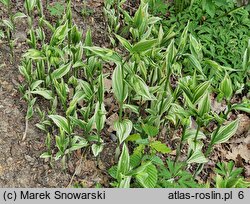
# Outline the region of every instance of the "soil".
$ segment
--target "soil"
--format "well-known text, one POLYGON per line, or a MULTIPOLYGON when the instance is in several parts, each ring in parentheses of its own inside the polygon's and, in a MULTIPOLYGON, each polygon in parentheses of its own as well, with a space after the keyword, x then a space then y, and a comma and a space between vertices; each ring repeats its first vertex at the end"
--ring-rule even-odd
MULTIPOLYGON (((82 153, 78 152, 71 156, 67 166, 67 170, 63 170, 60 162, 56 162, 52 164, 45 160, 38 157, 46 150, 44 143, 46 135, 35 127, 36 120, 35 116, 29 123, 26 140, 22 141, 23 134, 25 130, 25 120, 27 105, 18 90, 19 85, 24 81, 18 70, 22 54, 28 49, 26 39, 28 31, 27 24, 23 19, 16 24, 17 27, 13 37, 18 38, 15 48, 15 59, 11 63, 10 50, 7 43, 0 40, 0 156, 0 187, 70 187, 76 184, 85 187, 93 187, 99 184, 105 187, 109 187, 110 178, 107 174, 107 169, 114 164, 113 157, 116 145, 115 138, 112 132, 112 122, 107 122, 108 126, 104 132, 105 147, 102 153, 99 161, 97 161, 87 152, 84 157, 81 157, 82 153)), ((201 176, 204 180, 204 175, 211 171, 217 161, 225 161, 232 160, 236 161, 236 166, 244 168, 244 176, 249 179, 250 173, 250 119, 246 114, 234 115, 241 120, 240 127, 236 135, 227 143, 216 147, 210 162, 206 165, 203 173, 201 176)), ((85 32, 89 26, 92 31, 94 44, 98 46, 109 47, 109 40, 106 33, 106 26, 102 10, 103 0, 97 0, 87 1, 87 10, 90 11, 90 15, 84 18, 81 13, 84 4, 78 0, 73 0, 72 8, 74 21, 85 32)), ((112 110, 115 108, 112 101, 112 96, 107 95, 105 102, 109 109, 108 120, 113 121, 117 116, 112 110)), ((23 0, 15 0, 13 5, 12 12, 23 11, 23 0)), ((0 16, 4 18, 6 13, 1 7, 0 10, 0 16)), ((109 87, 111 82, 108 78, 104 84, 109 87)), ((213 103, 214 109, 219 109, 224 107, 218 107, 213 103)), ((49 18, 53 19, 46 10, 49 18)))

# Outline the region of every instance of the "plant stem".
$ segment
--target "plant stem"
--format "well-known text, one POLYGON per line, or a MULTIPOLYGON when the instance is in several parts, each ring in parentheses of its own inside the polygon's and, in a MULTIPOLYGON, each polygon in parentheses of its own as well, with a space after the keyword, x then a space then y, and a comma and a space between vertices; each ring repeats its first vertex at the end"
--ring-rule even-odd
POLYGON ((195 150, 196 148, 196 146, 198 134, 201 127, 200 123, 198 123, 198 125, 195 136, 194 140, 195 146, 195 150))
MULTIPOLYGON (((130 55, 128 56, 127 57, 123 62, 121 62, 122 79, 122 96, 124 96, 125 86, 125 81, 124 83, 125 78, 124 73, 124 66, 126 62, 130 59, 130 55)), ((122 114, 124 101, 121 101, 119 104, 119 121, 122 121, 122 114)))
POLYGON ((176 155, 174 163, 175 165, 178 160, 181 152, 181 151, 183 147, 183 141, 187 127, 186 124, 183 128, 183 130, 180 143, 178 148, 177 149, 176 155))
MULTIPOLYGON (((205 153, 204 156, 207 157, 210 155, 214 144, 214 137, 215 139, 217 135, 220 128, 221 128, 222 124, 223 123, 219 123, 215 131, 213 138, 211 138, 211 140, 208 146, 208 148, 205 153)), ((203 168, 204 164, 199 164, 194 173, 194 178, 198 175, 203 168)), ((225 120, 226 119, 228 115, 231 111, 231 106, 230 101, 227 101, 227 111, 224 116, 225 120)))
MULTIPOLYGON (((124 96, 124 85, 125 87, 124 78, 124 66, 123 65, 125 64, 122 63, 122 68, 121 66, 122 72, 122 96, 124 96)), ((121 102, 120 100, 119 109, 120 107, 119 112, 119 120, 121 123, 122 119, 122 115, 123 107, 123 102, 124 104, 123 99, 121 102)))
POLYGON ((243 8, 244 6, 245 5, 238 7, 231 10, 220 16, 215 19, 216 20, 217 20, 230 14, 243 8))

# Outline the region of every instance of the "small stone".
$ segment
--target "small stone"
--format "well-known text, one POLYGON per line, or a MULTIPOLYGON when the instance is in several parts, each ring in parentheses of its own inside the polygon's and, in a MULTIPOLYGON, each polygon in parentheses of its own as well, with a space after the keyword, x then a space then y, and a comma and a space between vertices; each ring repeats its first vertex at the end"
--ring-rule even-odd
POLYGON ((25 159, 29 162, 32 163, 36 162, 34 161, 36 160, 28 155, 25 155, 25 159))
POLYGON ((110 136, 112 141, 116 142, 117 140, 117 138, 115 134, 111 133, 110 136))

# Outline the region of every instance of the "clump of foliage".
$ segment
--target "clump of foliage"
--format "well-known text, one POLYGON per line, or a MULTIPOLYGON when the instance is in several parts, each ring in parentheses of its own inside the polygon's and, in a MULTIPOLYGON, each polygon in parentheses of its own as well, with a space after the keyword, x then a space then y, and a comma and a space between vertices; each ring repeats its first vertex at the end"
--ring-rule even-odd
POLYGON ((244 169, 240 168, 234 169, 234 163, 231 161, 227 163, 219 163, 218 162, 217 167, 215 170, 216 174, 215 181, 215 187, 218 188, 249 188, 250 186, 250 182, 245 181, 241 174, 243 170, 244 169))
POLYGON ((223 67, 227 69, 234 85, 233 87, 238 93, 242 93, 243 89, 245 93, 249 91, 249 67, 243 64, 243 55, 245 50, 248 46, 248 40, 250 36, 249 29, 250 21, 248 8, 243 5, 239 7, 232 1, 217 1, 197 0, 193 2, 192 6, 180 12, 176 15, 174 14, 173 7, 168 6, 162 14, 161 17, 165 19, 162 23, 163 25, 163 30, 167 32, 175 24, 174 30, 178 41, 185 26, 189 21, 189 31, 202 45, 203 56, 199 56, 205 59, 201 66, 205 67, 204 72, 207 75, 214 78, 212 83, 218 86, 221 79, 224 74, 220 67, 223 67), (167 17, 164 15, 169 13, 167 17))
POLYGON ((48 5, 47 8, 52 16, 55 16, 60 18, 63 14, 64 12, 64 3, 60 2, 56 2, 52 5, 48 5))
MULTIPOLYGON (((82 32, 72 20, 71 1, 68 0, 64 15, 55 26, 45 19, 42 8, 42 2, 38 0, 34 6, 26 5, 28 18, 33 21, 32 9, 38 8, 40 17, 38 28, 34 28, 30 22, 30 33, 28 41, 31 48, 24 54, 19 70, 25 79, 26 83, 20 86, 20 90, 28 103, 26 123, 36 111, 41 116, 37 127, 45 132, 47 150, 40 156, 52 160, 61 160, 64 168, 67 168, 67 163, 73 151, 90 149, 94 157, 98 160, 105 146, 105 140, 102 133, 106 122, 106 110, 105 103, 106 91, 104 85, 104 79, 110 76, 112 80, 112 90, 119 117, 114 123, 114 129, 117 139, 117 147, 114 157, 118 163, 109 170, 110 175, 114 178, 113 187, 144 187, 148 188, 161 187, 196 187, 203 186, 195 181, 196 176, 200 173, 213 150, 214 145, 226 142, 234 135, 238 127, 238 120, 229 120, 228 115, 233 111, 239 110, 249 112, 249 103, 231 104, 231 99, 235 93, 231 76, 231 70, 224 66, 217 65, 215 61, 203 57, 203 51, 201 42, 190 32, 191 22, 187 24, 177 39, 173 27, 164 32, 166 26, 162 24, 162 19, 150 14, 148 2, 143 0, 134 15, 130 15, 122 6, 124 1, 115 2, 109 1, 104 3, 113 12, 119 14, 117 19, 113 19, 109 24, 110 39, 120 44, 121 50, 93 46, 91 30, 87 30, 85 40, 82 32), (168 155, 172 150, 170 146, 170 135, 165 134, 160 138, 164 128, 173 128, 180 131, 176 145, 176 153, 175 157, 168 155), (211 109, 211 96, 214 92, 219 93, 221 100, 226 100, 227 108, 218 114, 211 109), (213 83, 214 77, 208 74, 204 65, 207 61, 218 66, 222 77, 217 78, 218 84, 213 83), (104 66, 114 62, 114 70, 110 73, 104 72, 104 66), (37 101, 44 101, 49 105, 45 108, 37 106, 37 101), (45 36, 44 27, 50 30, 52 36, 45 36), (215 129, 211 130, 207 128, 211 124, 215 124, 215 129), (123 15, 123 25, 119 24, 123 15), (190 166, 194 169, 191 173, 190 166), (124 37, 125 32, 128 37, 124 37)), ((249 55, 249 50, 245 51, 244 63, 248 71, 249 55)), ((105 13, 109 20, 113 14, 106 8, 105 13)))
POLYGON ((12 61, 14 57, 14 46, 17 39, 13 39, 13 37, 12 36, 15 31, 15 22, 18 18, 22 18, 26 17, 26 15, 20 12, 18 12, 15 14, 11 11, 12 5, 10 0, 0 0, 0 5, 2 4, 7 10, 9 16, 5 19, 0 19, 0 39, 7 39, 10 50, 12 61))

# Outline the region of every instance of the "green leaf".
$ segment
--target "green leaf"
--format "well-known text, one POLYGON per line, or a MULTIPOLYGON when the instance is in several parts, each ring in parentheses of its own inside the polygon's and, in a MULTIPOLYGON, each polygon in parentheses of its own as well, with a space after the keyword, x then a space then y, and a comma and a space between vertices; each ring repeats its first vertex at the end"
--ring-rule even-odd
POLYGON ((195 56, 196 59, 201 60, 202 58, 202 47, 201 45, 192 34, 189 35, 190 41, 190 49, 193 56, 195 56))
POLYGON ((40 157, 41 158, 46 159, 47 158, 51 158, 52 156, 49 152, 45 152, 41 154, 40 157))
POLYGON ((141 139, 141 135, 139 134, 132 134, 131 136, 130 134, 128 138, 127 136, 126 142, 131 141, 129 142, 133 142, 137 140, 141 139))
POLYGON ((136 12, 134 16, 133 21, 136 27, 140 27, 144 19, 144 13, 145 15, 144 10, 142 5, 140 5, 136 12))
POLYGON ((233 94, 233 92, 232 83, 230 78, 228 74, 226 72, 226 74, 224 78, 220 84, 220 88, 219 86, 220 91, 226 99, 228 101, 230 100, 233 94))
POLYGON ((139 114, 139 107, 135 105, 127 104, 123 104, 123 109, 128 109, 137 114, 139 114))
POLYGON ((205 91, 207 91, 210 85, 210 82, 208 81, 205 82, 197 86, 194 91, 194 96, 192 101, 195 105, 207 92, 205 91))
POLYGON ((128 138, 132 130, 133 125, 131 121, 127 119, 124 120, 120 122, 121 121, 116 121, 114 124, 114 128, 116 131, 117 136, 119 140, 119 142, 120 144, 128 138))
POLYGON ((206 163, 208 161, 205 157, 203 153, 199 150, 196 151, 191 155, 187 161, 187 163, 206 163))
POLYGON ((152 25, 156 23, 161 20, 163 20, 161 18, 152 16, 152 18, 151 16, 148 20, 148 24, 151 25, 152 23, 152 25))
POLYGON ((130 164, 131 168, 134 168, 139 166, 141 162, 142 158, 142 154, 143 153, 139 152, 134 151, 134 152, 130 157, 130 164))
POLYGON ((143 163, 142 165, 135 169, 133 169, 126 174, 126 176, 136 176, 136 175, 144 172, 147 167, 148 166, 152 164, 150 160, 149 162, 143 163))
POLYGON ((97 131, 100 132, 102 132, 100 131, 104 128, 106 117, 106 115, 105 117, 106 112, 105 108, 104 103, 101 103, 100 105, 99 100, 96 105, 96 107, 94 117, 95 122, 97 131))
POLYGON ((216 131, 213 132, 211 136, 212 140, 212 144, 218 144, 223 143, 229 140, 236 132, 238 128, 238 124, 239 122, 240 121, 237 120, 233 121, 226 125, 222 127, 221 126, 219 130, 216 135, 216 131))
POLYGON ((113 91, 115 95, 115 96, 119 103, 121 103, 125 101, 127 97, 128 93, 128 88, 126 84, 125 82, 124 84, 122 71, 123 67, 119 64, 118 64, 115 69, 112 76, 112 85, 113 91))
POLYGON ((116 174, 117 176, 117 166, 115 165, 116 166, 112 166, 108 171, 109 174, 112 178, 117 179, 116 174))
POLYGON ((74 136, 71 142, 71 146, 72 145, 69 150, 72 151, 76 151, 74 150, 80 149, 84 147, 88 146, 88 144, 87 140, 83 138, 78 136, 74 136))
POLYGON ((120 156, 117 168, 117 175, 116 177, 120 180, 123 174, 124 176, 130 169, 130 160, 129 151, 126 145, 127 144, 123 144, 122 152, 120 156))
POLYGON ((157 135, 159 131, 159 127, 158 129, 157 127, 146 124, 143 124, 142 127, 145 132, 148 136, 153 137, 157 135))
POLYGON ((43 53, 35 49, 30 49, 22 56, 24 57, 32 59, 45 59, 45 57, 43 53))
POLYGON ((120 36, 115 34, 116 37, 125 48, 130 52, 131 52, 132 48, 132 46, 129 41, 128 41, 124 38, 120 36))
POLYGON ((193 55, 189 54, 186 54, 184 55, 188 57, 187 58, 192 66, 197 70, 195 71, 197 71, 201 74, 202 74, 205 79, 206 77, 203 72, 203 70, 200 63, 197 58, 193 55))
POLYGON ((58 27, 53 34, 51 38, 50 44, 53 46, 55 45, 59 45, 64 40, 68 34, 69 29, 68 28, 68 22, 67 20, 65 24, 58 27))
POLYGON ((33 91, 29 92, 32 94, 36 94, 41 96, 48 100, 52 100, 53 98, 52 91, 50 90, 35 90, 37 91, 33 91))
POLYGON ((134 52, 135 52, 139 53, 144 52, 150 49, 156 44, 158 40, 156 39, 152 39, 154 40, 143 40, 137 43, 133 46, 131 51, 134 52))
POLYGON ((200 101, 198 105, 198 113, 201 118, 204 114, 209 112, 211 107, 211 101, 209 97, 209 95, 207 92, 200 101))
POLYGON ((57 126, 58 127, 63 130, 69 134, 71 131, 70 132, 70 127, 68 123, 67 119, 62 116, 58 115, 49 115, 48 117, 52 119, 53 121, 57 126))
POLYGON ((119 188, 130 188, 130 186, 131 176, 123 176, 123 178, 119 184, 119 188))
POLYGON ((91 86, 88 82, 81 80, 76 81, 78 82, 78 84, 82 89, 83 90, 85 99, 88 99, 86 100, 90 101, 94 94, 92 88, 91 90, 91 86))
POLYGON ((14 26, 12 22, 8 20, 5 19, 1 21, 5 24, 3 25, 5 25, 11 30, 15 29, 14 28, 14 26))
POLYGON ((36 3, 36 0, 25 0, 25 7, 28 11, 32 11, 36 3))
POLYGON ((76 91, 75 95, 74 95, 72 100, 71 100, 68 108, 66 112, 66 115, 69 116, 70 116, 75 109, 78 102, 84 98, 84 92, 82 91, 76 91))
POLYGON ((134 75, 131 79, 131 83, 135 91, 138 95, 143 97, 147 100, 155 100, 156 98, 152 95, 151 95, 149 91, 149 87, 146 84, 142 78, 137 75, 134 75))
POLYGON ((47 7, 50 12, 51 15, 54 16, 61 17, 64 11, 64 4, 61 2, 56 2, 52 5, 50 5, 47 7))
POLYGON ((16 13, 15 13, 14 17, 13 15, 14 19, 27 17, 24 13, 18 12, 16 13))
POLYGON ((0 39, 5 37, 4 32, 0 30, 0 39))
POLYGON ((202 0, 202 6, 203 10, 204 10, 213 18, 215 16, 216 8, 214 3, 213 0, 202 0))
POLYGON ((150 146, 156 150, 157 151, 164 154, 172 152, 170 151, 172 150, 168 147, 167 146, 167 145, 162 143, 159 141, 155 141, 151 143, 150 142, 150 146))
POLYGON ((1 4, 2 3, 6 6, 10 5, 10 0, 0 0, 1 4))
MULTIPOLYGON (((183 141, 185 141, 189 139, 194 139, 197 131, 196 129, 187 129, 185 132, 183 139, 183 141)), ((199 130, 197 137, 198 141, 200 139, 206 139, 206 137, 204 133, 200 131, 199 130)))
POLYGON ((232 109, 237 110, 243 111, 247 113, 250 113, 250 104, 248 103, 249 104, 245 103, 247 104, 243 103, 241 104, 236 104, 232 105, 232 109))
POLYGON ((108 61, 115 62, 117 64, 121 64, 122 60, 121 56, 117 53, 114 51, 110 49, 97 47, 93 46, 94 47, 84 46, 83 48, 88 50, 92 52, 96 55, 102 58, 103 60, 108 61))
POLYGON ((91 29, 88 29, 86 33, 85 42, 84 46, 85 45, 86 46, 90 46, 90 48, 93 44, 92 40, 91 29))
POLYGON ((136 175, 136 178, 137 180, 140 184, 142 186, 145 188, 154 188, 156 186, 158 177, 157 172, 158 174, 156 167, 152 164, 151 164, 147 166, 144 171, 136 175))
POLYGON ((101 144, 97 145, 99 144, 94 144, 91 146, 92 152, 96 158, 102 151, 104 146, 101 142, 101 144))
POLYGON ((43 84, 43 80, 38 80, 34 81, 30 86, 30 88, 32 91, 35 90, 42 82, 43 84))
POLYGON ((72 125, 76 125, 82 129, 85 130, 86 128, 87 123, 84 121, 80 119, 70 116, 69 115, 70 120, 72 124, 72 125))
POLYGON ((103 76, 102 72, 99 76, 98 83, 98 88, 97 95, 98 97, 97 98, 100 103, 104 102, 103 101, 104 95, 104 86, 103 82, 104 84, 103 80, 103 76))
POLYGON ((30 102, 29 100, 28 109, 26 115, 26 119, 30 120, 29 119, 33 116, 34 110, 33 112, 33 107, 36 101, 36 98, 33 98, 30 102))
POLYGON ((186 27, 184 29, 180 38, 180 40, 178 50, 179 53, 183 53, 186 45, 187 43, 188 32, 189 26, 189 22, 188 22, 186 27))
POLYGON ((225 181, 222 176, 221 176, 218 174, 217 173, 215 180, 216 184, 216 188, 225 188, 226 186, 225 181))
POLYGON ((71 63, 68 63, 62 66, 58 69, 57 69, 54 71, 53 72, 51 75, 52 77, 52 79, 59 79, 66 75, 70 70, 71 66, 71 63))

